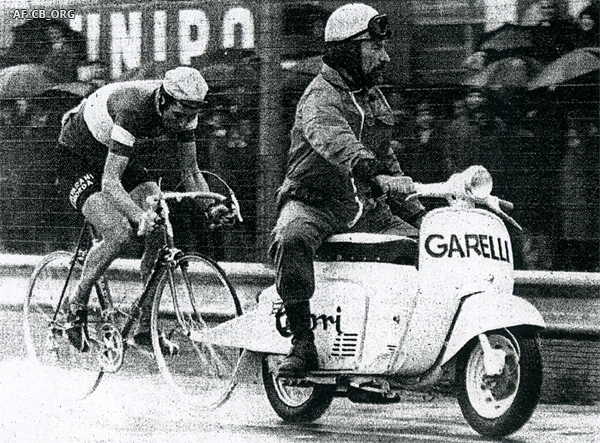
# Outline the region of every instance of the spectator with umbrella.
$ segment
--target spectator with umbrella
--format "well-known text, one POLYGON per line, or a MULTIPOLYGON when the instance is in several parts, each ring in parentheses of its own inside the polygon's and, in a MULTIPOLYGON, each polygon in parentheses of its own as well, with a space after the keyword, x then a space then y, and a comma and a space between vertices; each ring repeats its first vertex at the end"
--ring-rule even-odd
MULTIPOLYGON (((429 100, 425 98, 418 101, 414 109, 414 117, 411 124, 402 125, 400 137, 393 141, 392 147, 404 171, 416 181, 422 183, 432 183, 445 180, 450 176, 449 163, 446 157, 447 152, 444 144, 443 135, 445 128, 434 104, 429 100)), ((431 208, 430 202, 423 202, 427 208, 431 208)))
MULTIPOLYGON (((0 71, 0 137, 3 141, 3 167, 2 178, 9 177, 10 189, 2 188, 2 197, 13 202, 7 217, 2 219, 15 230, 18 225, 27 226, 28 222, 16 218, 18 214, 26 214, 27 209, 18 206, 26 192, 41 192, 32 188, 31 183, 44 184, 46 171, 45 160, 51 152, 48 141, 43 137, 49 114, 37 108, 50 103, 49 97, 42 97, 43 93, 64 82, 74 82, 77 78, 77 66, 86 56, 85 43, 82 34, 70 29, 67 24, 56 20, 32 20, 16 28, 14 44, 7 52, 6 65, 10 65, 0 71)), ((33 238, 31 233, 14 233, 11 235, 21 235, 27 238, 33 238)), ((32 250, 19 252, 45 252, 32 250)))
POLYGON ((600 139, 598 125, 598 104, 597 100, 600 95, 600 48, 579 48, 564 55, 548 65, 530 82, 529 89, 534 92, 540 91, 547 99, 550 106, 546 105, 544 109, 555 108, 562 124, 561 151, 556 169, 559 173, 560 181, 554 184, 555 188, 554 197, 559 203, 557 212, 560 216, 558 222, 559 245, 558 249, 561 259, 557 264, 557 269, 575 271, 599 271, 598 254, 600 231, 598 223, 598 207, 600 192, 599 167, 600 139))

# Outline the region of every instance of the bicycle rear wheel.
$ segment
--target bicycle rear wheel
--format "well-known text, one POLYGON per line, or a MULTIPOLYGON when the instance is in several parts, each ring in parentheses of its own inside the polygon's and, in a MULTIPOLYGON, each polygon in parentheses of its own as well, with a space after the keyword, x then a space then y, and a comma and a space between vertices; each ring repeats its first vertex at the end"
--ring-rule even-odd
POLYGON ((180 259, 177 266, 166 272, 160 282, 153 302, 152 317, 152 338, 155 355, 160 371, 168 385, 180 396, 191 396, 195 406, 206 409, 216 408, 227 400, 235 388, 239 364, 244 353, 238 348, 217 346, 193 341, 190 337, 190 333, 212 327, 241 315, 242 311, 238 297, 224 272, 217 263, 206 257, 190 255, 180 259), (161 333, 180 346, 178 355, 171 356, 161 351, 159 337, 161 333))
MULTIPOLYGON (((69 252, 57 251, 44 257, 35 269, 30 278, 28 290, 23 307, 24 340, 28 357, 39 369, 40 382, 48 388, 56 389, 61 395, 71 399, 81 399, 92 393, 98 385, 102 377, 98 357, 98 341, 90 339, 90 348, 88 352, 80 352, 70 344, 66 332, 67 295, 71 294, 81 275, 81 265, 76 262, 69 276, 73 254, 69 252)), ((92 339, 101 325, 99 309, 90 308, 88 316, 88 328, 92 339)))

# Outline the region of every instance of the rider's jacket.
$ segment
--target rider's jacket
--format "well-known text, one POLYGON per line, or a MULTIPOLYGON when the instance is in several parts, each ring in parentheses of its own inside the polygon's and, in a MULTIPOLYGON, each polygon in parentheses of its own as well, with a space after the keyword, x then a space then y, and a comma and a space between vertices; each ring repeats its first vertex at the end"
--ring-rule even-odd
MULTIPOLYGON (((62 128, 59 138, 59 143, 86 159, 91 165, 103 167, 108 151, 127 157, 132 155, 136 142, 146 139, 153 139, 169 132, 163 125, 158 104, 158 89, 163 81, 157 80, 112 83, 102 87, 85 99, 75 108, 64 114, 62 128)), ((197 125, 197 117, 177 135, 178 139, 187 140, 194 140, 194 130, 197 125)))
MULTIPOLYGON (((390 144, 394 118, 392 111, 381 90, 376 87, 366 90, 352 91, 339 73, 324 63, 321 72, 308 86, 298 104, 293 128, 291 132, 291 143, 285 180, 277 193, 280 204, 289 199, 299 199, 308 203, 329 205, 337 202, 346 206, 354 201, 358 217, 371 198, 371 183, 363 183, 352 175, 352 169, 359 159, 377 159, 383 167, 382 173, 390 175, 403 175, 402 171, 390 144)), ((406 219, 423 210, 422 204, 416 200, 403 203, 398 215, 406 219)))

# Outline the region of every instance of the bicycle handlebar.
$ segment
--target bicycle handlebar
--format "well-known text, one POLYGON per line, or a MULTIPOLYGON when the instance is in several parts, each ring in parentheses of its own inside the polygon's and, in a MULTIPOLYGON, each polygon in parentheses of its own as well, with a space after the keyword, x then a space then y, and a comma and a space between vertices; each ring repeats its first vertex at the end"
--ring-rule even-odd
POLYGON ((202 191, 194 191, 190 192, 163 192, 158 195, 151 196, 147 197, 147 202, 152 204, 157 202, 161 200, 163 201, 170 200, 180 201, 184 199, 208 199, 220 202, 226 201, 228 199, 223 195, 218 193, 202 191))
MULTIPOLYGON (((200 199, 211 200, 215 202, 222 203, 229 199, 236 217, 239 222, 243 222, 239 204, 232 190, 228 197, 218 193, 207 191, 175 192, 162 192, 157 195, 148 196, 146 200, 150 205, 161 206, 163 211, 169 212, 165 205, 161 205, 160 202, 165 202, 168 200, 174 200, 178 202, 184 199, 200 199)), ((138 229, 138 236, 146 230, 145 219, 143 218, 138 229)), ((167 219, 167 228, 171 236, 172 234, 172 229, 167 219)))

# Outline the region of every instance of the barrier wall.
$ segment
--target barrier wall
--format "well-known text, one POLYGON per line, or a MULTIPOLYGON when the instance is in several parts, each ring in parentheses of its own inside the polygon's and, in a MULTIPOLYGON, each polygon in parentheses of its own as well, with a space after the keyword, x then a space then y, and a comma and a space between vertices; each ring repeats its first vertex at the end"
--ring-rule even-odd
MULTIPOLYGON (((539 309, 549 326, 541 334, 540 344, 544 366, 544 381, 542 391, 542 401, 550 403, 593 404, 600 400, 600 273, 578 273, 535 271, 515 271, 515 294, 527 299, 539 309)), ((263 264, 255 263, 228 263, 220 263, 235 287, 245 312, 256 306, 256 296, 275 281, 273 271, 263 264)), ((27 255, 0 255, 0 305, 17 305, 22 303, 27 285, 27 280, 40 257, 27 255)), ((138 261, 121 259, 116 261, 110 269, 109 277, 112 281, 127 282, 138 282, 138 261)))

